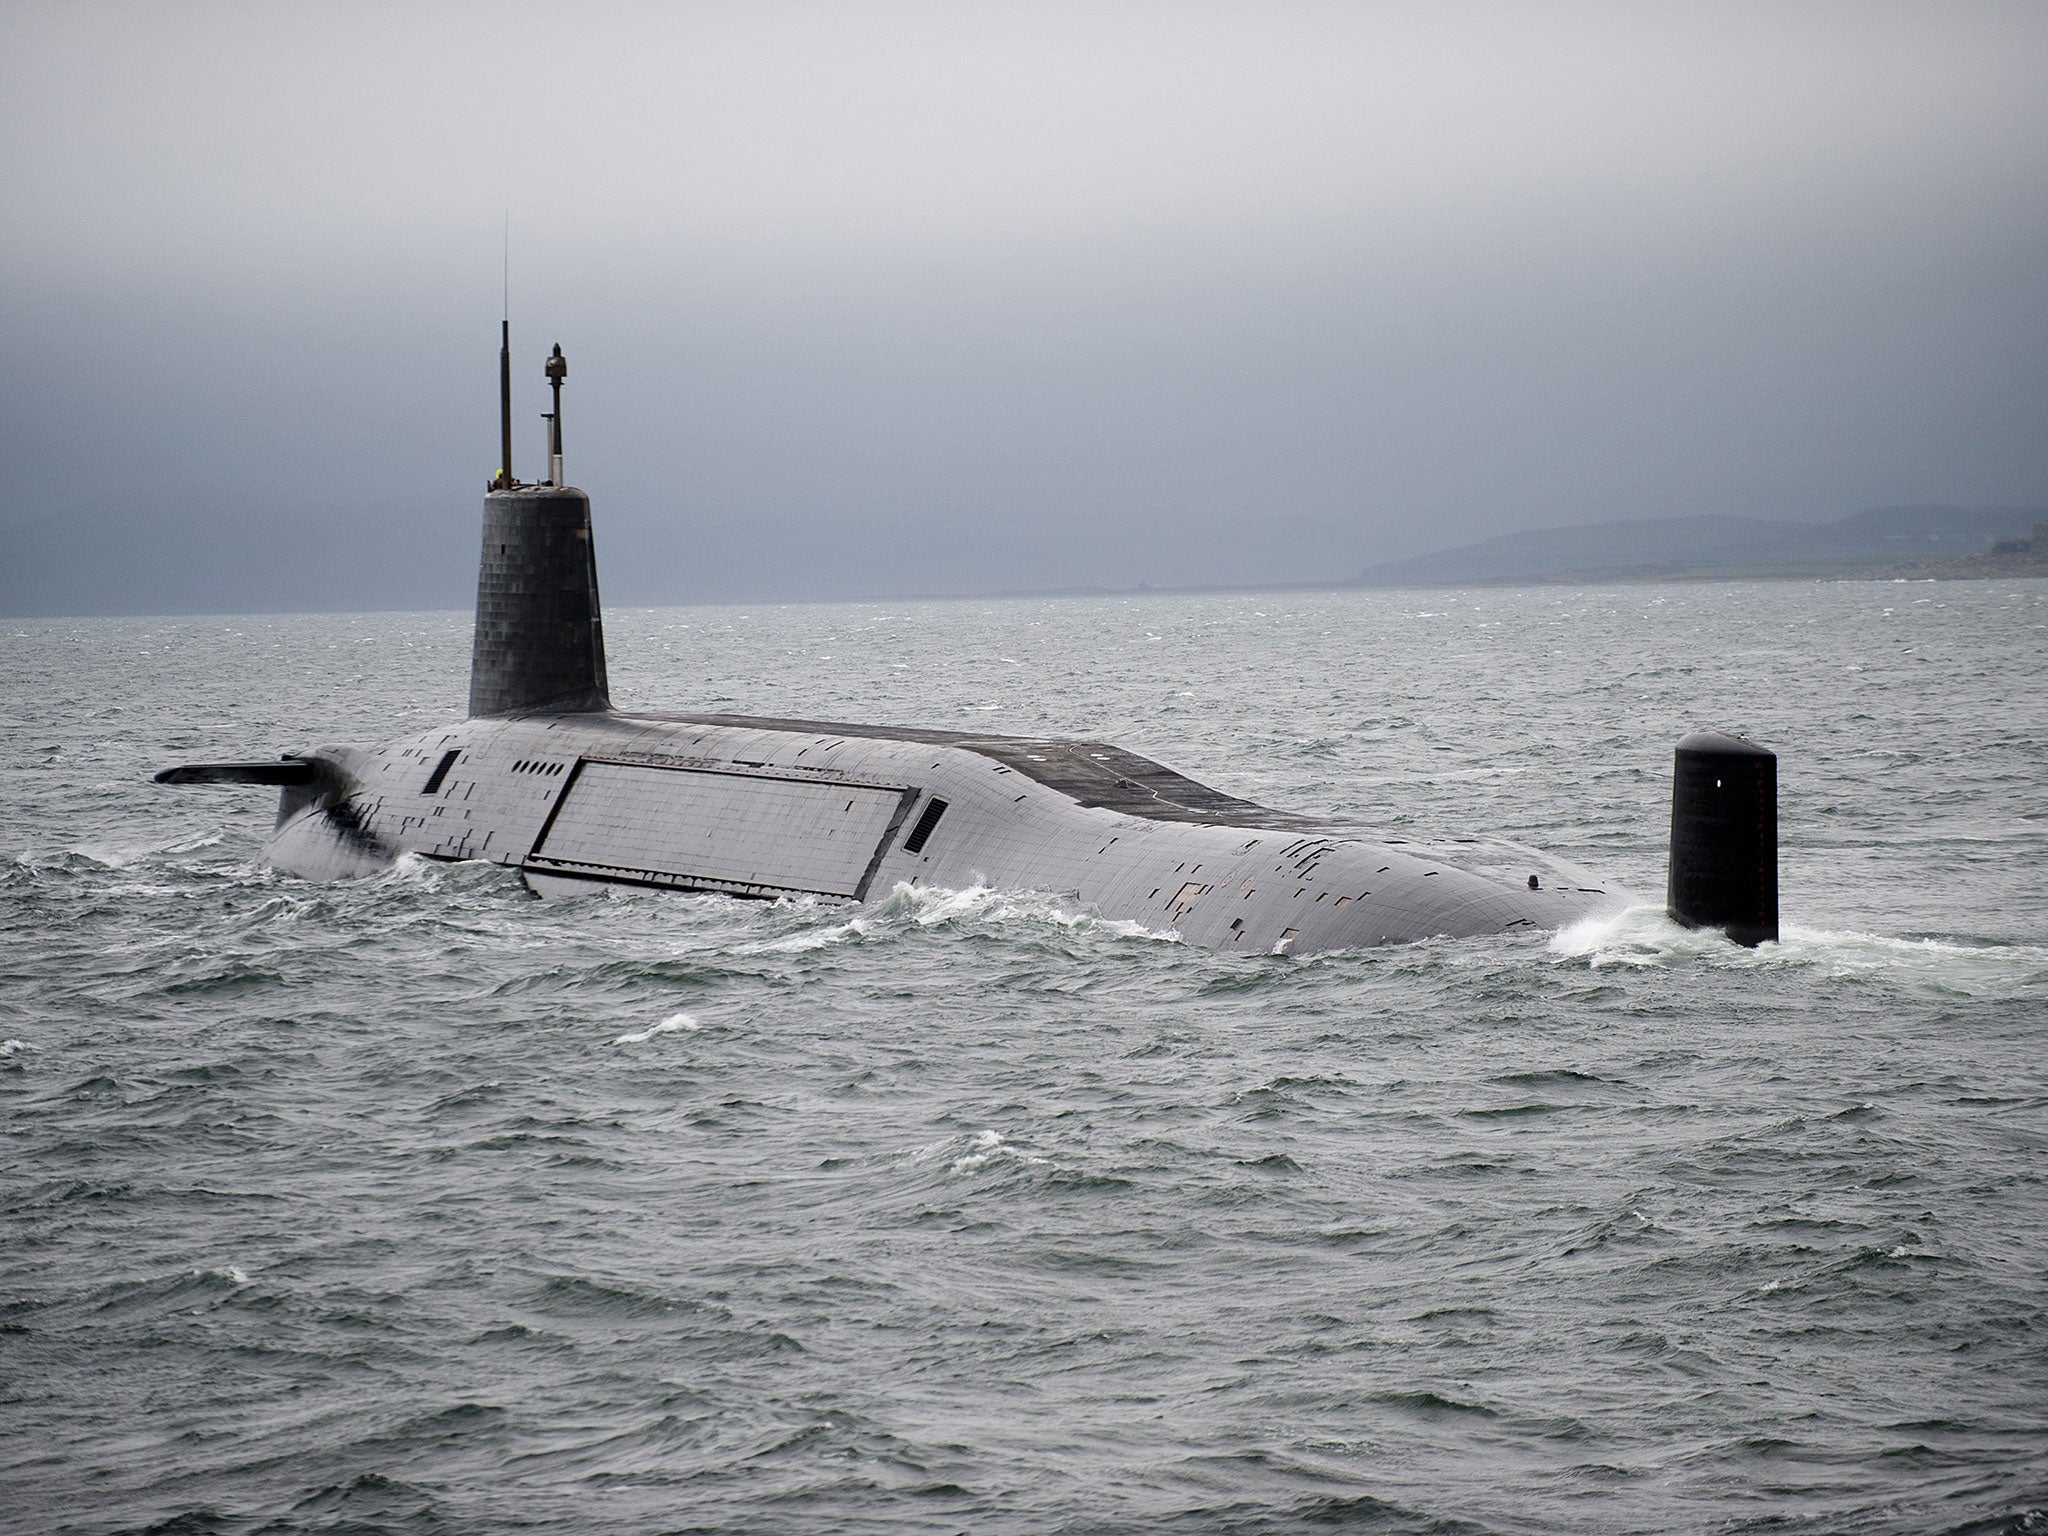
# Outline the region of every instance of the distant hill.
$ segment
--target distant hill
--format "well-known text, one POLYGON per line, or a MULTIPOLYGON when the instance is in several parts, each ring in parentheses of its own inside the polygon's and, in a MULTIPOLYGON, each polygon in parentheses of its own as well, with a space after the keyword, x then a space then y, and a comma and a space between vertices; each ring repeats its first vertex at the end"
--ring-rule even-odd
POLYGON ((1900 574, 1910 570, 1943 575, 1989 574, 1992 568, 1979 559, 2000 541, 2027 540, 2037 522, 2048 518, 2048 507, 1903 506, 1874 509, 1822 524, 1720 516, 1634 520, 1513 533, 1461 548, 1370 566, 1348 585, 1386 587, 1541 581, 1604 581, 1900 574))

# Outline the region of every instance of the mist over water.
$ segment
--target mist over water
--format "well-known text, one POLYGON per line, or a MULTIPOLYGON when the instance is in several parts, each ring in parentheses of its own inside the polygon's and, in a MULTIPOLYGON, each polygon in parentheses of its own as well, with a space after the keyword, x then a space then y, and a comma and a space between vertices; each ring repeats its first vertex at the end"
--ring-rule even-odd
POLYGON ((1029 891, 901 891, 866 908, 631 892, 551 904, 494 868, 406 863, 373 880, 315 887, 263 869, 270 796, 150 785, 158 766, 395 735, 461 713, 470 621, 462 614, 15 622, 0 630, 0 955, 0 1438, 0 1530, 28 1532, 1298 1531, 2035 1531, 2048 1529, 2048 1161, 2048 709, 2039 686, 2048 583, 1536 589, 613 611, 607 617, 616 698, 634 704, 1102 737, 1271 806, 1351 813, 1382 827, 1503 832, 1580 861, 1642 895, 1638 908, 1558 935, 1291 958, 1216 955, 1029 891), (1660 916, 1670 744, 1698 724, 1746 731, 1781 752, 1785 941, 1751 953, 1660 916))

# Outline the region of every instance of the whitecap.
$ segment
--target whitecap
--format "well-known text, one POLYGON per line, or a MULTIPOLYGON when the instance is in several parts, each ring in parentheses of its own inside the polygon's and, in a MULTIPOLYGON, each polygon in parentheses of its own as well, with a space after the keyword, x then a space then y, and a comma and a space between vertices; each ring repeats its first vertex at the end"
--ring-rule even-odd
POLYGON ((224 841, 223 835, 217 831, 192 835, 186 838, 166 844, 158 851, 167 855, 183 854, 221 845, 224 841))
POLYGON ((1024 1150, 1009 1142, 996 1130, 984 1129, 975 1136, 969 1151, 954 1159, 949 1166, 949 1172, 958 1175, 976 1172, 997 1158, 1013 1160, 1024 1164, 1042 1166, 1050 1163, 1050 1159, 1024 1150))
POLYGON ((951 1163, 949 1171, 956 1174, 974 1171, 985 1165, 1003 1145, 1003 1140, 999 1132, 986 1129, 977 1134, 972 1144, 974 1150, 957 1158, 951 1163))
POLYGON ((623 1045, 644 1043, 660 1035, 679 1032, 696 1032, 702 1028, 689 1014, 678 1012, 641 1031, 624 1034, 611 1041, 615 1045, 623 1045))
POLYGON ((743 944, 736 947, 736 952, 744 954, 793 954, 813 951, 867 936, 869 926, 864 919, 855 918, 845 922, 772 940, 743 944))

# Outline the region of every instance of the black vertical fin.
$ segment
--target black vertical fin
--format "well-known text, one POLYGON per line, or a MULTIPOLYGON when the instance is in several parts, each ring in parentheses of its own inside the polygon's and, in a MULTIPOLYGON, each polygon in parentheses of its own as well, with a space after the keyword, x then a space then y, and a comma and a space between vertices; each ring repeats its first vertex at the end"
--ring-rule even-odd
POLYGON ((1688 927, 1720 927, 1733 941, 1750 947, 1779 938, 1777 839, 1777 759, 1773 752, 1741 738, 1703 730, 1684 736, 1675 749, 1668 896, 1669 916, 1688 927))

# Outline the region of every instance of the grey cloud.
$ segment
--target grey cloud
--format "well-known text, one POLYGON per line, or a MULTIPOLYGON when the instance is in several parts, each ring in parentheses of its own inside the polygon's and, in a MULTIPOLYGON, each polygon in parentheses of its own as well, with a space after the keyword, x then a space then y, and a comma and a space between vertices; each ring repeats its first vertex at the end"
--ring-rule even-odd
POLYGON ((7 460, 0 607, 16 611, 461 604, 471 578, 477 495, 492 466, 500 220, 510 207, 525 473, 539 470, 540 355, 559 339, 573 362, 567 412, 572 477, 595 494, 608 595, 627 601, 1325 579, 1373 562, 1520 526, 1706 512, 1823 518, 1887 501, 2038 501, 2047 485, 2043 178, 2048 13, 2029 5, 1857 5, 1173 5, 524 7, 15 6, 0 16, 12 72, 0 111, 0 261, 17 364, 0 383, 7 460))

